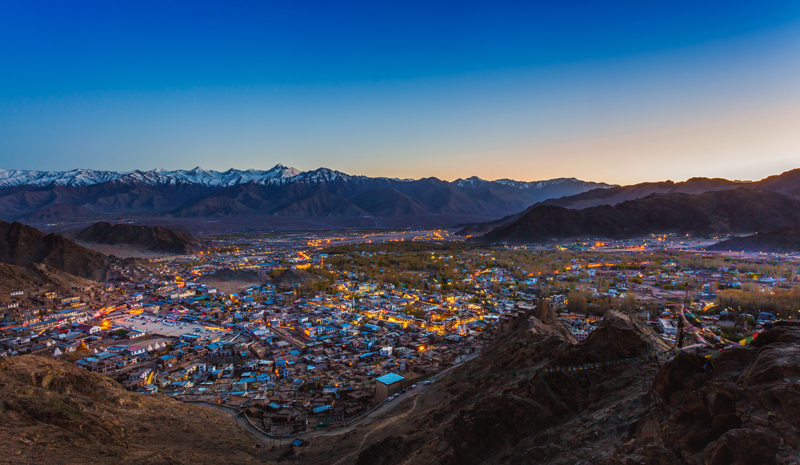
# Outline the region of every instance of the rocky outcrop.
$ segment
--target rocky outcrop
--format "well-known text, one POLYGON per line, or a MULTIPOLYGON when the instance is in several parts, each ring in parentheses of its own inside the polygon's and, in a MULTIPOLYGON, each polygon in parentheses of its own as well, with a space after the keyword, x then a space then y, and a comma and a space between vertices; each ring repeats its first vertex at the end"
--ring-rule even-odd
MULTIPOLYGON (((726 465, 787 464, 800 462, 800 433, 797 422, 800 415, 800 351, 795 342, 800 335, 800 327, 780 324, 776 327, 762 332, 750 347, 735 347, 713 354, 711 358, 690 354, 680 354, 664 366, 655 377, 653 387, 661 403, 653 408, 650 415, 654 420, 648 440, 672 451, 684 463, 694 465, 726 465)), ((616 459, 607 462, 617 464, 646 463, 645 450, 637 445, 642 436, 638 431, 631 442, 621 448, 616 459)))
POLYGON ((562 465, 585 464, 612 465, 787 465, 800 463, 798 423, 800 416, 800 360, 795 341, 800 335, 800 327, 781 324, 759 334, 752 345, 719 351, 683 352, 666 362, 665 344, 649 330, 621 313, 607 312, 600 326, 587 340, 577 344, 559 323, 547 324, 532 316, 527 328, 514 329, 501 337, 480 356, 448 374, 417 399, 409 412, 369 427, 368 441, 353 433, 345 434, 326 450, 312 444, 304 457, 311 464, 315 457, 338 457, 339 449, 359 448, 358 464, 516 464, 520 463, 562 465), (589 369, 549 370, 577 366, 594 366, 589 369), (628 362, 603 364, 623 359, 628 362), (653 355, 662 354, 657 363, 653 355))

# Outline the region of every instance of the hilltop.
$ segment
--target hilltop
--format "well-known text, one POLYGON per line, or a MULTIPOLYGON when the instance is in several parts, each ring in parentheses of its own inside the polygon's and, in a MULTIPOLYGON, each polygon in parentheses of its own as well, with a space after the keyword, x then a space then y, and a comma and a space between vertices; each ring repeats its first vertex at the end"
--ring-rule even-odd
POLYGON ((794 169, 781 174, 768 177, 759 181, 752 182, 746 181, 731 181, 726 179, 697 177, 681 182, 668 181, 636 184, 623 186, 614 186, 607 189, 594 189, 586 192, 560 198, 543 201, 542 205, 554 205, 572 209, 581 209, 603 205, 615 205, 626 201, 644 198, 653 194, 673 194, 678 193, 694 195, 715 191, 730 190, 742 187, 773 192, 792 197, 800 200, 800 169, 794 169))
POLYGON ((54 286, 58 288, 68 289, 74 287, 83 287, 100 285, 97 282, 71 275, 43 264, 33 263, 28 264, 24 267, 2 263, 0 263, 0 303, 9 300, 8 293, 16 290, 20 290, 50 286, 54 286))
MULTIPOLYGON (((547 209, 542 207, 559 207, 570 210, 587 210, 591 212, 616 211, 615 209, 607 210, 597 209, 603 206, 617 207, 623 204, 637 205, 629 202, 652 198, 669 199, 692 197, 717 192, 747 189, 755 192, 760 191, 769 192, 800 201, 800 168, 754 182, 734 181, 717 178, 694 178, 678 183, 670 181, 619 186, 588 190, 583 193, 545 200, 532 205, 524 210, 489 222, 463 224, 457 235, 472 237, 483 235, 499 228, 517 223, 536 209, 535 215, 545 212, 561 212, 561 209, 547 209)), ((567 229, 579 230, 597 227, 595 219, 588 218, 583 226, 575 226, 575 222, 580 220, 582 215, 562 211, 563 219, 566 223, 562 232, 550 231, 556 234, 568 234, 567 229)), ((554 227, 546 217, 543 229, 554 227)))
POLYGON ((238 293, 250 287, 256 286, 264 283, 266 277, 257 271, 232 270, 229 268, 225 268, 212 273, 201 276, 198 281, 215 287, 225 293, 238 293))
POLYGON ((106 377, 86 371, 73 365, 40 357, 28 355, 0 360, 0 445, 4 463, 92 464, 173 464, 264 463, 259 441, 239 426, 228 414, 206 407, 180 403, 167 397, 127 392, 122 386, 106 377))
POLYGON ((100 280, 107 275, 111 261, 109 257, 76 244, 62 236, 54 233, 46 234, 32 227, 17 222, 9 223, 0 221, 0 262, 20 266, 24 266, 34 263, 42 264, 79 277, 100 280))

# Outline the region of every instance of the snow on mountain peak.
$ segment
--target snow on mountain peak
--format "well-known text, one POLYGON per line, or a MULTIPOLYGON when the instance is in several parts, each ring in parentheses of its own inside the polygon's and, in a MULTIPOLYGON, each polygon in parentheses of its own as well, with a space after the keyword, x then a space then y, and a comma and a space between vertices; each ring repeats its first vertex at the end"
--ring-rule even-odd
MULTIPOLYGON (((267 170, 249 169, 245 170, 229 169, 223 172, 208 170, 198 166, 190 170, 167 170, 159 168, 148 171, 115 172, 85 169, 76 169, 65 171, 5 170, 0 169, 0 189, 17 186, 34 186, 38 187, 59 186, 88 186, 113 181, 130 184, 173 184, 182 183, 200 185, 210 187, 228 187, 244 183, 269 184, 285 184, 293 182, 316 183, 327 183, 337 181, 364 181, 370 179, 390 180, 390 178, 369 178, 365 176, 354 176, 324 167, 304 172, 279 163, 267 170)), ((566 183, 583 183, 585 190, 598 187, 612 187, 606 184, 585 182, 572 178, 561 178, 549 180, 528 182, 503 179, 488 181, 473 175, 469 178, 456 180, 453 184, 463 187, 481 187, 494 183, 524 189, 540 189, 566 183)), ((413 179, 404 179, 398 181, 409 182, 413 179)))

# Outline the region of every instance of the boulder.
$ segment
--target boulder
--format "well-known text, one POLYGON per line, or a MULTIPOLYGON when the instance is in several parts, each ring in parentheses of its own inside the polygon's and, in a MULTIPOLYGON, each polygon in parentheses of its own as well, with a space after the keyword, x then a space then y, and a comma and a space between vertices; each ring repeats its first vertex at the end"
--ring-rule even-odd
POLYGON ((766 383, 796 376, 800 376, 800 347, 788 346, 782 347, 764 347, 759 353, 755 360, 744 373, 743 378, 743 382, 750 385, 766 383))
POLYGON ((684 353, 680 353, 672 360, 663 366, 654 379, 653 388, 665 401, 669 401, 671 396, 676 392, 683 390, 690 379, 703 368, 706 362, 703 358, 692 354, 684 353))

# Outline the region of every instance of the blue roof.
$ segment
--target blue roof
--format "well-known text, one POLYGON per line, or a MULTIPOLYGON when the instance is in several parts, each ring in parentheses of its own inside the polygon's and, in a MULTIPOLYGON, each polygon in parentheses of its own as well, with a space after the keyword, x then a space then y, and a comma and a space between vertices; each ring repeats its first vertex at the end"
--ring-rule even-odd
POLYGON ((394 373, 389 373, 376 379, 376 381, 380 382, 387 385, 390 385, 406 379, 402 376, 398 375, 394 373))

